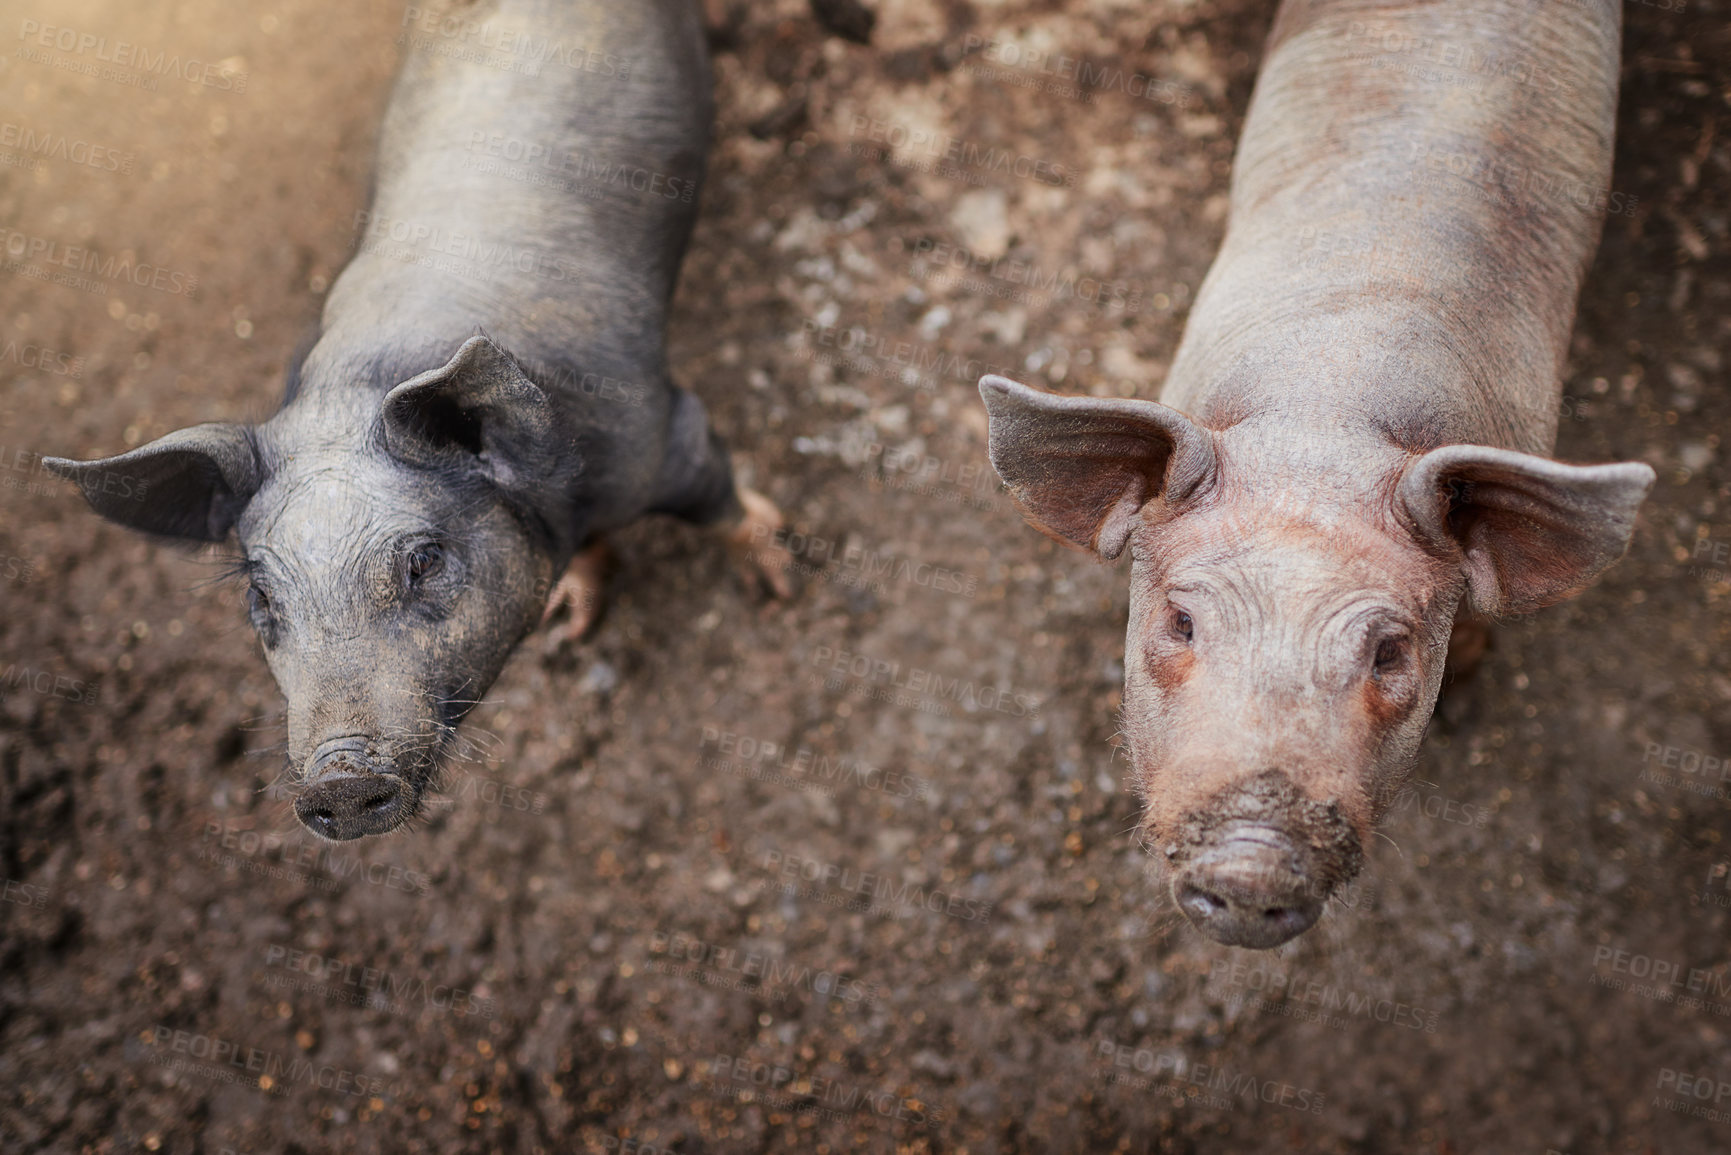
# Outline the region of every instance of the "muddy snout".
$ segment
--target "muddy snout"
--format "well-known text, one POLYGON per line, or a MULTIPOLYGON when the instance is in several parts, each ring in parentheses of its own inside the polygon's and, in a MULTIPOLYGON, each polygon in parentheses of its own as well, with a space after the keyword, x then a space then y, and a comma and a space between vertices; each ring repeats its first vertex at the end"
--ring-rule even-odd
POLYGON ((347 737, 324 742, 314 754, 303 789, 293 805, 297 818, 306 828, 323 838, 340 841, 389 832, 409 817, 414 807, 414 793, 400 776, 383 770, 369 752, 370 741, 361 737, 347 737))
POLYGON ((1284 775, 1267 775, 1194 814, 1184 824, 1184 836, 1167 849, 1173 870, 1171 896, 1195 928, 1221 944, 1256 949, 1273 949, 1309 929, 1319 918, 1333 889, 1355 876, 1363 859, 1358 838, 1336 807, 1304 799, 1284 775))
POLYGON ((1264 827, 1245 827, 1230 834, 1193 859, 1173 881, 1172 896, 1192 924, 1221 944, 1260 949, 1276 947, 1310 928, 1321 915, 1325 900, 1313 881, 1315 872, 1306 851, 1282 832, 1264 827))

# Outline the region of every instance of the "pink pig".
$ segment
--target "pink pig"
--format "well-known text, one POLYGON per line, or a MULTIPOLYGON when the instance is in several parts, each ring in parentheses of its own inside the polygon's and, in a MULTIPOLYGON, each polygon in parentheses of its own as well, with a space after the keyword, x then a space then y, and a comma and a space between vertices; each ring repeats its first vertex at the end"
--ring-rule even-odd
POLYGON ((1575 466, 1553 462, 1561 374, 1578 291, 1608 206, 1621 15, 1614 0, 1464 0, 1418 4, 1286 0, 1273 29, 1236 158, 1227 237, 1198 297, 1160 402, 1048 395, 997 376, 982 379, 993 463, 1036 528, 1104 559, 1132 555, 1123 716, 1147 841, 1170 866, 1172 898, 1195 926, 1220 943, 1269 949, 1311 927, 1332 891, 1359 871, 1366 839, 1415 766, 1458 613, 1521 614, 1570 596, 1623 554, 1654 473, 1645 463, 1575 466))

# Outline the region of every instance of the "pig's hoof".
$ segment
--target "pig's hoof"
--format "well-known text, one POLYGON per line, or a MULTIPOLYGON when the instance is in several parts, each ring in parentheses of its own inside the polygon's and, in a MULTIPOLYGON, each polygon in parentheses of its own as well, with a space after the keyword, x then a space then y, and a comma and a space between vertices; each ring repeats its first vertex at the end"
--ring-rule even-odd
POLYGON ((1453 623, 1445 663, 1445 680, 1450 682, 1464 679, 1471 674, 1491 646, 1492 630, 1489 622, 1481 618, 1466 618, 1453 623))
POLYGON ((597 541, 574 556, 568 567, 551 592, 543 616, 543 625, 551 620, 561 607, 569 607, 569 616, 563 624, 549 631, 546 647, 547 653, 554 653, 568 644, 574 644, 586 635, 598 619, 601 595, 612 558, 605 541, 597 541))
POLYGON ((770 499, 754 490, 741 486, 738 495, 744 511, 744 516, 727 530, 727 539, 731 551, 743 561, 748 573, 756 576, 777 598, 786 599, 792 597, 791 559, 786 550, 775 538, 784 524, 781 512, 770 499))

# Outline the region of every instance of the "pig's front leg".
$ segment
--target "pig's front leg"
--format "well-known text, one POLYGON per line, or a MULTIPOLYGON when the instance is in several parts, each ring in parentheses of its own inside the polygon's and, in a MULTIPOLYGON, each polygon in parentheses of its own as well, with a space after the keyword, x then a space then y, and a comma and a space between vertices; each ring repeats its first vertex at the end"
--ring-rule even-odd
POLYGON ((586 635, 599 616, 600 598, 613 558, 605 538, 598 538, 574 556, 551 592, 542 617, 543 626, 550 621, 561 607, 569 606, 569 616, 564 624, 550 631, 546 644, 549 654, 569 643, 575 643, 586 635))
MULTIPOLYGON (((740 561, 748 581, 759 578, 777 598, 786 599, 793 593, 789 572, 790 559, 785 549, 776 544, 775 537, 784 522, 779 510, 771 500, 754 490, 742 486, 737 488, 738 517, 718 523, 730 552, 740 561)), ((554 586, 542 615, 543 626, 552 620, 562 607, 570 607, 566 622, 549 631, 544 649, 550 654, 585 637, 599 617, 602 591, 615 559, 606 539, 599 537, 573 557, 566 570, 554 586)))
POLYGON ((765 495, 741 485, 737 493, 742 512, 738 520, 725 526, 727 544, 748 574, 755 574, 777 598, 786 599, 793 595, 790 571, 791 559, 786 549, 777 539, 784 522, 778 507, 765 495))
POLYGON ((778 536, 784 520, 777 506, 765 495, 735 482, 730 457, 723 440, 711 430, 701 401, 685 390, 677 390, 669 431, 667 451, 652 511, 671 514, 693 523, 718 530, 750 581, 761 581, 776 598, 791 597, 790 559, 778 536))

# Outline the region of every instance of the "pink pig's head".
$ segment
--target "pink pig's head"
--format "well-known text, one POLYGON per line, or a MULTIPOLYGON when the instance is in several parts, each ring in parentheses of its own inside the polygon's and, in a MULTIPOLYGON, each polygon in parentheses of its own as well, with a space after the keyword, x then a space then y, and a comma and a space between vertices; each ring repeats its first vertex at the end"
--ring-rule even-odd
POLYGON ((1330 467, 1283 449, 1265 428, 1211 430, 1154 401, 1052 396, 995 376, 980 382, 990 417, 990 458, 1032 524, 1057 540, 1107 559, 1132 555, 1123 717, 1146 842, 1170 869, 1172 898, 1193 924, 1219 943, 1257 948, 1279 946, 1314 924, 1333 890, 1357 874, 1370 832, 1411 773, 1438 693, 1451 628, 1463 600, 1491 615, 1530 610, 1568 596, 1623 553, 1653 472, 1639 463, 1578 468, 1503 449, 1454 444, 1418 454, 1394 446, 1330 467))

